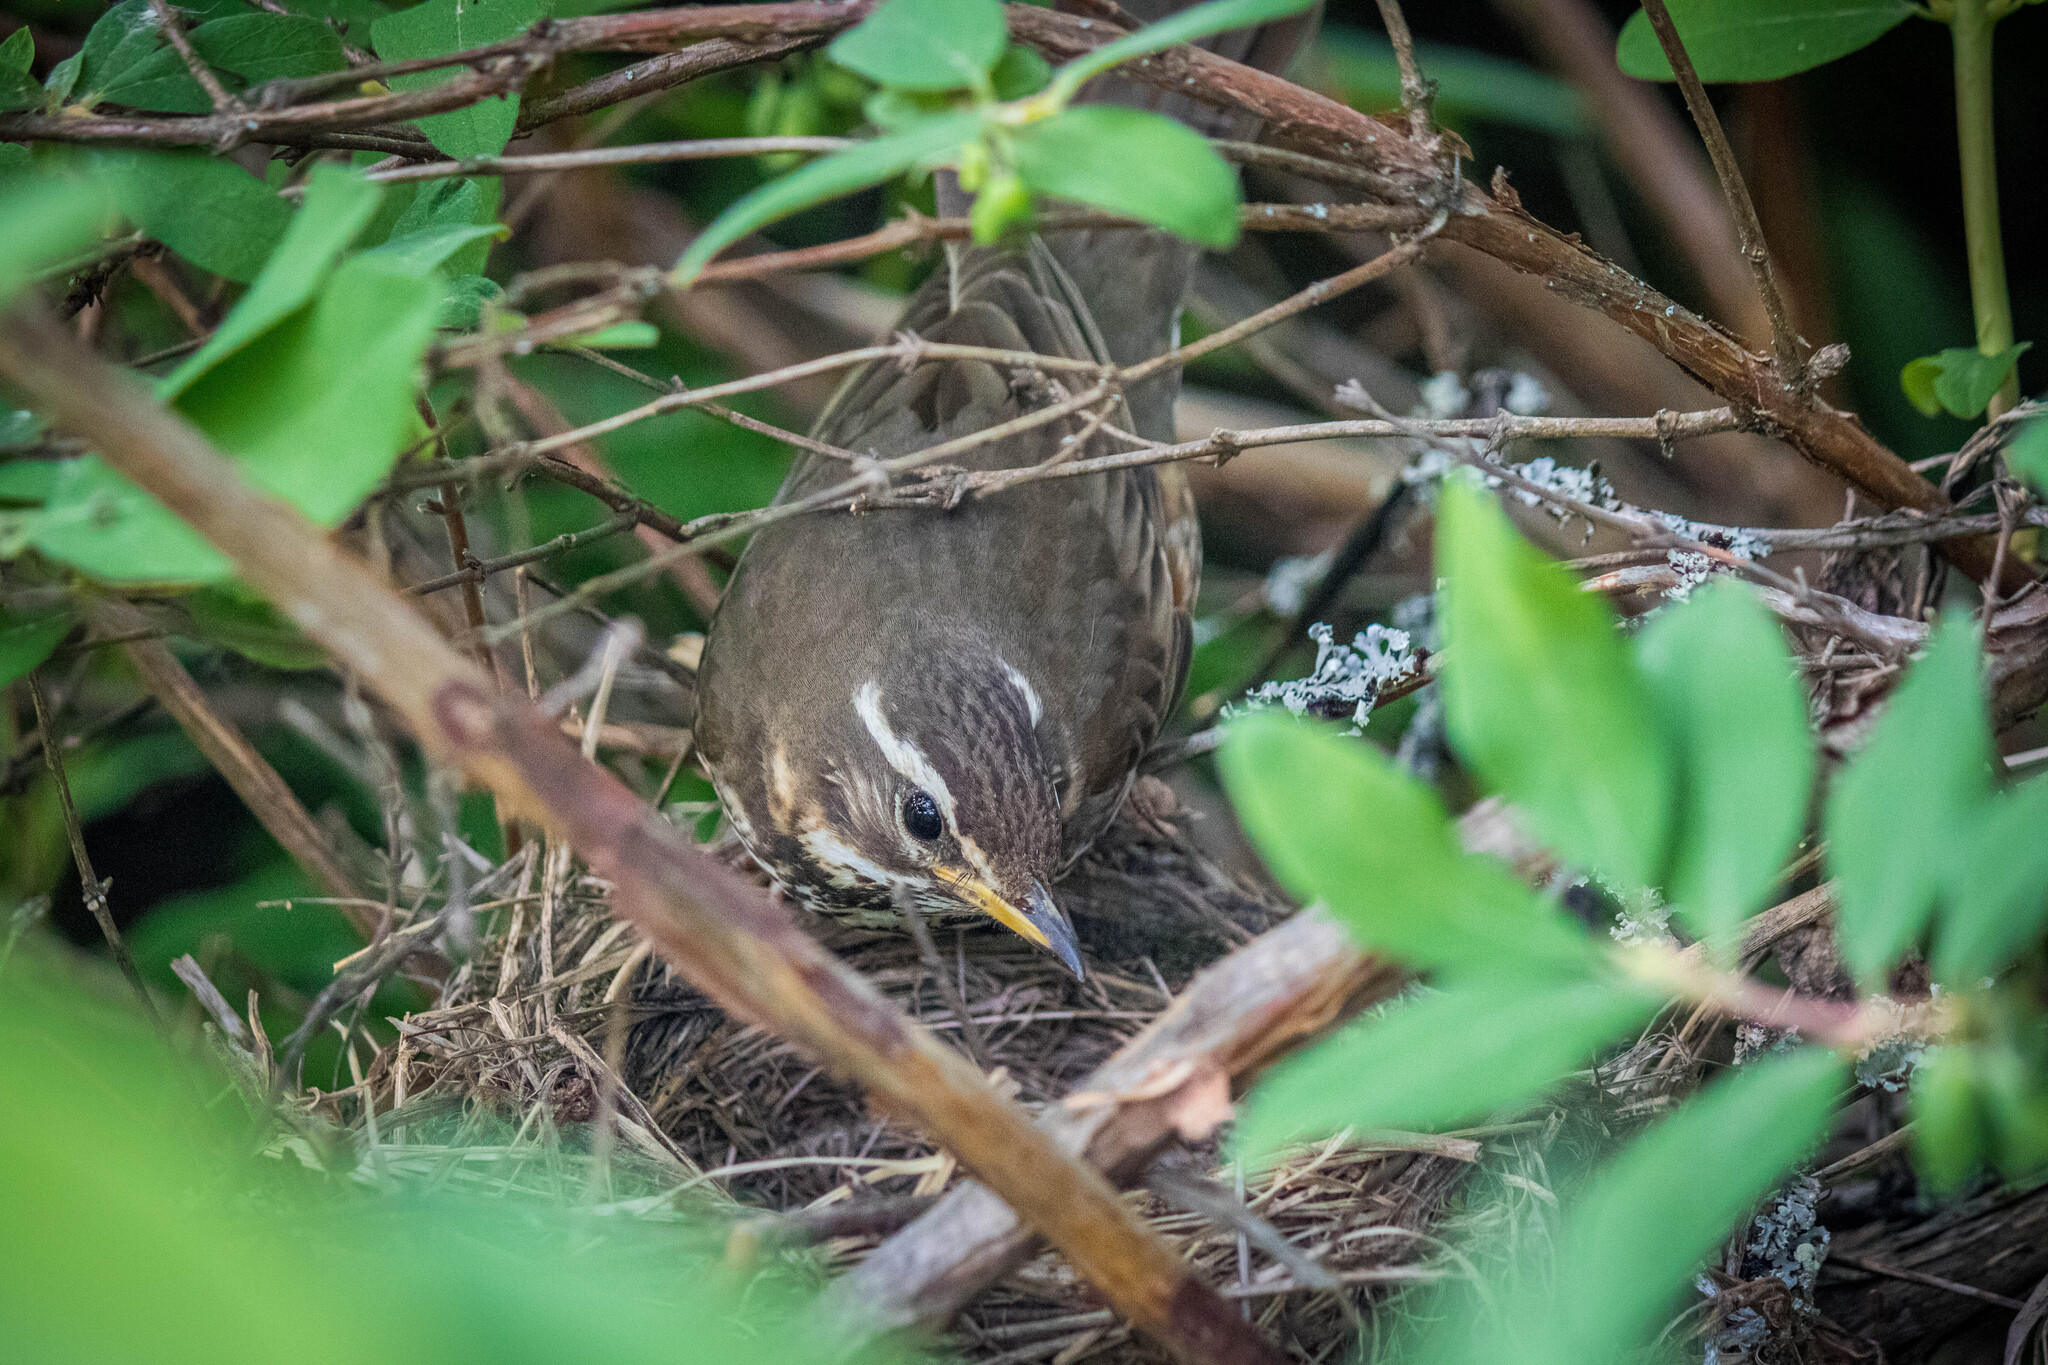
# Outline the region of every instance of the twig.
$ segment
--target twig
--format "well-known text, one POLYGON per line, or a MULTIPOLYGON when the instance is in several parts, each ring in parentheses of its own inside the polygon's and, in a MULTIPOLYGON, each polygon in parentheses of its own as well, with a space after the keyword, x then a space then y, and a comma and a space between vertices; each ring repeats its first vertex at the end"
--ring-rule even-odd
POLYGON ((784 153, 822 153, 840 150, 854 143, 846 138, 785 136, 687 140, 539 154, 484 157, 406 165, 367 172, 363 178, 374 182, 397 183, 456 177, 511 176, 622 165, 655 164, 693 160, 784 153))
MULTIPOLYGON (((412 585, 405 590, 410 596, 424 596, 459 585, 475 586, 496 573, 551 557, 632 528, 641 521, 638 509, 630 509, 596 525, 579 531, 563 533, 539 545, 489 560, 478 560, 469 556, 465 567, 453 573, 412 585)), ((479 621, 471 628, 480 631, 485 623, 479 621)))
POLYGON ((1921 1284, 2018 1312, 2026 1306, 2022 1301, 1946 1278, 1903 1267, 1894 1266, 1843 1253, 1836 1253, 1829 1256, 1824 1264, 1840 1265, 1878 1276, 1921 1284))
POLYGON ((899 891, 895 898, 898 912, 915 943, 926 971, 935 981, 949 1009, 959 1024, 962 1042, 975 1066, 985 1074, 992 1069, 985 1037, 936 947, 921 910, 912 894, 899 891))
POLYGON ((217 76, 199 56, 193 46, 175 9, 165 0, 150 0, 151 8, 164 35, 179 55, 189 72, 207 95, 216 114, 238 112, 242 106, 223 86, 217 76))
POLYGON ((614 887, 613 912, 642 930, 686 979, 731 1013, 771 1030, 865 1089, 879 1108, 920 1125, 1048 1237, 1117 1310, 1188 1362, 1267 1362, 1281 1357, 1119 1199, 1103 1177, 1065 1153, 960 1057, 902 1015, 871 984, 805 934, 786 910, 677 831, 607 771, 586 759, 525 699, 500 693, 411 606, 287 502, 256 490, 178 414, 151 403, 45 313, 17 311, 0 330, 0 373, 64 431, 89 439, 102 457, 222 550, 248 582, 349 663, 439 759, 449 760, 575 848, 614 887))
POLYGON ((43 756, 54 784, 81 885, 84 902, 101 931, 118 966, 142 1004, 144 1011, 159 1031, 166 1031, 165 1023, 140 976, 129 949, 111 913, 106 897, 108 884, 97 877, 85 844, 81 822, 73 799, 61 753, 62 742, 51 742, 53 717, 48 708, 38 673, 32 669, 26 676, 36 720, 44 735, 43 756))
POLYGON ((1429 137, 1435 86, 1424 79, 1415 55, 1413 39, 1398 0, 1377 0, 1377 6, 1394 52, 1400 77, 1401 105, 1407 120, 1410 136, 1418 141, 1429 137))
POLYGON ((1664 0, 1643 0, 1643 9, 1660 42, 1706 147, 1733 217, 1739 249, 1749 265, 1771 326, 1775 359, 1782 381, 1795 392, 1805 391, 1805 366, 1789 311, 1777 287, 1756 209, 1719 119, 1677 31, 1664 0))

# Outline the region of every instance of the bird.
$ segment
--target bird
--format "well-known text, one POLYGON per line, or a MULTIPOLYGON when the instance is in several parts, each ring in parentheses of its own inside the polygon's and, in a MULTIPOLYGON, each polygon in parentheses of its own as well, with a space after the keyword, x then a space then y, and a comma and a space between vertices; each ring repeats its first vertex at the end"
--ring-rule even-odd
MULTIPOLYGON (((871 927, 901 927, 906 913, 943 923, 996 923, 1053 956, 1079 979, 1086 972, 1073 926, 1057 901, 1056 882, 1115 817, 1179 696, 1188 668, 1202 547, 1194 502, 1181 468, 1168 463, 1028 482, 942 508, 877 497, 854 509, 792 516, 757 530, 738 559, 706 634, 697 679, 696 746, 728 819, 746 850, 790 897, 828 916, 871 927)), ((1129 366, 1172 350, 1197 249, 1159 230, 1055 231, 983 247, 948 243, 943 263, 907 303, 895 331, 927 342, 1129 366)), ((851 374, 812 427, 814 442, 864 456, 897 457, 992 428, 1072 397, 1085 372, 915 353, 873 362, 851 374)), ((1106 420, 1078 412, 962 450, 945 463, 967 472, 1014 469, 1133 449, 1127 438, 1170 443, 1179 373, 1170 367, 1121 393, 1106 420)), ((1241 132, 1240 119, 1112 76, 1097 79, 1087 96, 1162 109, 1209 131, 1241 132)), ((793 503, 850 477, 845 458, 800 449, 775 503, 793 503)), ((1307 29, 1292 22, 1224 36, 1230 55, 1282 66, 1307 29)), ((941 213, 965 207, 957 181, 941 177, 941 213)))

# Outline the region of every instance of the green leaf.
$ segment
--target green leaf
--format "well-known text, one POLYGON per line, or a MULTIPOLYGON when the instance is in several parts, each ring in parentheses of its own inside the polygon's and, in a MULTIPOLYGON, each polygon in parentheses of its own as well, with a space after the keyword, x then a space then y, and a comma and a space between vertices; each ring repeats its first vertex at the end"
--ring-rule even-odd
POLYGON ((226 577, 233 571, 230 562, 186 523, 94 455, 63 461, 48 501, 31 523, 31 543, 49 557, 74 566, 104 582, 199 583, 226 577))
POLYGON ((393 223, 383 248, 400 249, 416 254, 433 252, 447 246, 447 254, 426 263, 443 265, 451 275, 483 274, 490 249, 487 238, 510 236, 497 219, 503 182, 495 178, 462 178, 421 184, 393 223), (447 232, 457 236, 436 236, 447 232))
MULTIPOLYGON (((1417 61, 1437 87, 1433 111, 1438 120, 1458 128, 1477 122, 1526 128, 1566 140, 1585 138, 1591 130, 1582 95, 1569 83, 1524 64, 1464 47, 1417 41, 1417 61)), ((1316 50, 1341 99, 1366 113, 1399 109, 1401 101, 1400 68, 1390 41, 1382 34, 1326 23, 1316 50)))
POLYGON ((195 48, 209 64, 240 77, 251 86, 278 79, 301 79, 346 69, 348 63, 342 41, 329 24, 312 16, 264 13, 232 14, 200 24, 190 34, 195 48))
POLYGON ((0 310, 10 304, 16 292, 51 267, 75 258, 101 236, 101 230, 115 211, 108 186, 103 180, 27 173, 0 183, 0 222, 7 224, 0 236, 0 310))
POLYGON ((837 37, 826 50, 833 61, 884 86, 913 91, 940 91, 982 85, 1009 42, 1000 0, 884 0, 865 20, 837 37))
POLYGON ((1218 761, 1239 820, 1280 882, 1306 901, 1321 901, 1369 948, 1384 951, 1418 967, 1459 966, 1574 973, 1587 969, 1592 947, 1582 931, 1492 860, 1464 852, 1435 792, 1395 768, 1373 745, 1339 736, 1325 727, 1267 714, 1234 722, 1218 761))
POLYGON ((1944 410, 1959 418, 1974 419, 1983 413, 2024 352, 2031 348, 2031 342, 2020 342, 1993 357, 1974 349, 1948 348, 1933 356, 1915 358, 1903 367, 1900 377, 1901 387, 1923 415, 1934 417, 1944 410))
POLYGON ((2006 445, 2004 456, 2009 471, 2032 486, 2037 493, 2048 495, 2048 417, 2037 417, 2025 423, 2006 445))
POLYGON ((1010 44, 989 74, 996 98, 1007 101, 1025 98, 1044 89, 1052 78, 1052 68, 1034 48, 1020 44, 1010 44))
POLYGON ((84 103, 113 98, 122 103, 119 94, 126 85, 151 78, 148 64, 164 49, 159 22, 148 0, 123 0, 104 12, 89 31, 78 56, 82 64, 77 79, 84 103))
POLYGON ((508 230, 498 223, 429 228, 394 239, 361 255, 395 260, 406 268, 421 271, 438 267, 465 253, 464 247, 509 235, 508 230))
POLYGON ((694 239, 674 269, 675 283, 686 286, 720 250, 764 226, 828 200, 875 186, 916 167, 950 162, 962 146, 980 136, 983 117, 970 113, 932 118, 805 165, 754 190, 727 209, 694 239))
POLYGON ((0 607, 0 689, 41 665, 70 631, 74 622, 69 613, 60 608, 17 615, 0 607))
POLYGON ((34 47, 33 34, 25 24, 0 42, 0 112, 37 108, 43 103, 44 90, 31 74, 34 47))
POLYGON ((233 162, 198 152, 140 151, 106 157, 103 164, 120 167, 119 198, 124 212, 142 231, 201 268, 241 283, 253 282, 293 219, 291 207, 268 187, 233 162))
POLYGON ((1753 1061, 1653 1127, 1600 1171, 1567 1214, 1560 1232, 1555 1294, 1543 1295, 1558 1338, 1570 1343, 1569 1358, 1582 1361, 1619 1359, 1651 1333, 1702 1260, 1746 1212, 1825 1137, 1836 1100, 1847 1080, 1843 1063, 1827 1049, 1810 1048, 1753 1061))
POLYGON ((1446 577, 1444 694, 1450 738, 1473 770, 1528 813, 1535 832, 1571 862, 1585 865, 1629 888, 1651 884, 1664 861, 1672 815, 1672 764, 1645 684, 1616 628, 1611 611, 1517 534, 1491 495, 1459 478, 1444 487, 1438 533, 1438 571, 1446 577))
POLYGON ((1665 883, 1669 901, 1692 933, 1719 948, 1732 947, 1744 919, 1759 909, 1800 837, 1815 771, 1803 694, 1781 628, 1746 586, 1722 579, 1695 593, 1693 600, 1656 613, 1637 636, 1637 655, 1678 770, 1677 837, 1665 883))
POLYGON ((1973 854, 1964 859, 1955 877, 1944 887, 1947 909, 1940 919, 1932 960, 1935 978, 1953 989, 1963 989, 2005 967, 2022 947, 2037 937, 2048 912, 2048 774, 1998 795, 1978 820, 1973 854))
POLYGON ((1863 750, 1835 782, 1823 816, 1831 868, 1839 883, 1838 929, 1846 962, 1864 982, 1873 982, 1926 928, 1937 898, 1961 870, 1958 862, 1971 847, 1990 791, 1991 737, 1985 710, 1977 630, 1971 619, 1958 613, 1939 624, 1929 648, 1899 686, 1863 750))
POLYGON ((1502 977, 1451 984, 1447 989, 1395 1004, 1383 1016, 1358 1023, 1276 1070, 1255 1089, 1237 1134, 1244 1158, 1257 1162, 1294 1140, 1330 1135, 1348 1127, 1439 1130, 1529 1101, 1587 1063, 1604 1047, 1643 1025, 1663 1003, 1660 996, 1609 981, 1526 981, 1502 977))
MULTIPOLYGON (((518 36, 545 16, 543 0, 426 0, 421 4, 377 19, 370 32, 378 55, 385 60, 405 60, 441 56, 503 41, 518 36)), ((516 127, 520 95, 514 93, 415 121, 437 149, 455 159, 501 154, 516 127)), ((403 91, 430 88, 464 74, 465 68, 458 67, 393 77, 392 88, 403 91)))
POLYGON ((576 339, 576 344, 595 349, 643 349, 657 345, 660 338, 658 329, 652 324, 644 321, 631 320, 619 323, 595 333, 576 339))
POLYGON ((266 667, 290 671, 325 667, 328 656, 267 601, 237 580, 199 589, 183 598, 181 604, 191 616, 197 636, 219 643, 266 667))
MULTIPOLYGON (((1666 0, 1679 36, 1702 81, 1746 82, 1772 80, 1823 65, 1867 46, 1916 12, 1909 0, 1666 0)), ((1673 81, 1673 73, 1647 16, 1638 11, 1624 26, 1617 44, 1617 63, 1626 74, 1644 80, 1673 81)))
POLYGON ((159 397, 174 398, 217 365, 311 301, 341 255, 376 210, 382 189, 347 168, 325 164, 316 167, 308 182, 304 200, 278 246, 256 279, 207 342, 158 385, 159 397))
POLYGON ((1911 1110, 1916 1127, 1914 1148, 1921 1177, 1934 1193, 1951 1193, 1959 1189, 1982 1165, 1988 1150, 1987 1116, 1982 1102, 1974 1048, 1957 1045, 1932 1048, 1914 1070, 1910 1094, 1911 1110))
POLYGON ((83 49, 53 65, 44 82, 46 108, 53 112, 70 100, 83 73, 84 55, 83 49))
POLYGON ((1122 62, 1217 33, 1293 16, 1309 9, 1316 0, 1212 0, 1138 29, 1059 68, 1048 93, 1059 103, 1068 102, 1087 80, 1122 62))
POLYGON ((1161 226, 1187 239, 1218 250, 1233 246, 1238 236, 1240 193, 1236 172, 1192 128, 1158 113, 1115 105, 1093 104, 1074 107, 1016 130, 1013 143, 1014 166, 1030 190, 1088 204, 1161 226))

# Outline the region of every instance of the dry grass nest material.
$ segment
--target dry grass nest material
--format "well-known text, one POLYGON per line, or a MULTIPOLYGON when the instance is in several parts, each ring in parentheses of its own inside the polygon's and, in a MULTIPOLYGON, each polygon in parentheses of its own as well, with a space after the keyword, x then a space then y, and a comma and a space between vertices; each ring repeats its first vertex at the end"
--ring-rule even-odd
MULTIPOLYGON (((480 1115, 489 1120, 455 1130, 488 1138, 494 1159, 529 1143, 540 1168, 563 1149, 600 1158, 598 1181, 620 1162, 666 1194, 616 1202, 662 1217, 684 1202, 731 1219, 737 1245, 817 1240, 826 1269, 848 1266, 964 1175, 918 1133, 874 1114, 860 1095, 768 1033, 733 1020, 677 978, 607 909, 607 889, 557 849, 528 859, 514 890, 490 907, 479 947, 428 1010, 402 1021, 400 1040, 377 1057, 356 1093, 374 1096, 375 1134, 362 1113, 342 1115, 391 1162, 413 1115, 480 1115)), ((963 1026, 933 968, 948 974, 996 1083, 1030 1108, 1058 1101, 1158 1014, 1192 975, 1288 913, 1271 896, 1231 879, 1174 830, 1138 817, 1118 824, 1060 887, 1093 964, 1089 979, 1076 983, 1049 959, 1005 933, 937 929, 930 962, 911 937, 814 922, 813 929, 908 1013, 943 1039, 960 1040, 963 1026)), ((1172 1158, 1172 1177, 1132 1194, 1148 1218, 1275 1337, 1311 1360, 1352 1343, 1378 1304, 1404 1284, 1434 1278, 1429 1232, 1472 1165, 1423 1150, 1416 1146, 1324 1143, 1247 1178, 1219 1165, 1214 1147, 1172 1158), (1290 1245, 1272 1255, 1270 1234, 1180 1188, 1190 1184, 1229 1196, 1290 1245)), ((956 1325, 952 1347, 982 1362, 1152 1358, 1055 1256, 1045 1253, 980 1298, 956 1325)), ((444 1137, 434 1162, 460 1165, 444 1137)))

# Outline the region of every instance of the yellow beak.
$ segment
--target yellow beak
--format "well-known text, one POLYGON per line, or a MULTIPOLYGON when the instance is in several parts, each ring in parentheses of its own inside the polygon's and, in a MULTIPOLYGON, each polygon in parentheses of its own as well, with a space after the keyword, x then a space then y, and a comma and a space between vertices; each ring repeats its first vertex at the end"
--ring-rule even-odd
POLYGON ((1041 884, 1034 880, 1020 905, 1005 898, 980 877, 964 869, 942 864, 934 867, 935 876, 975 908, 1033 944, 1049 951, 1079 979, 1085 975, 1071 924, 1041 884))

